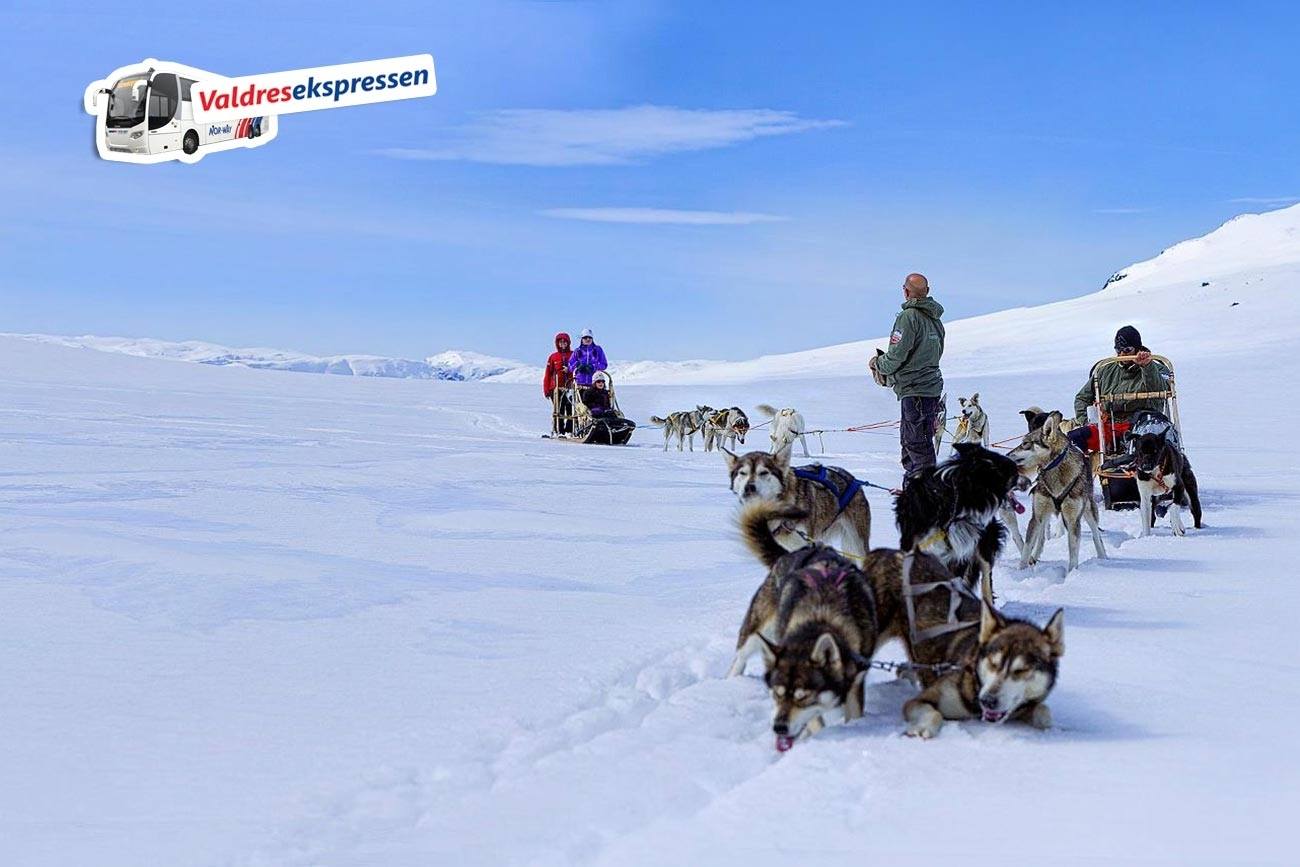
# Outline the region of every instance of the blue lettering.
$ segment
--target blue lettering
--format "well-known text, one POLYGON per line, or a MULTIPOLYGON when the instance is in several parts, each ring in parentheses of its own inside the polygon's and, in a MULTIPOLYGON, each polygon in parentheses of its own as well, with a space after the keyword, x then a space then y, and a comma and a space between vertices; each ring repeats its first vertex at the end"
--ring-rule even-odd
MULTIPOLYGON (((309 75, 307 89, 309 98, 316 98, 322 95, 319 90, 329 87, 327 82, 323 84, 315 82, 314 77, 309 75)), ((324 95, 328 95, 327 91, 324 95)))
POLYGON ((362 78, 360 84, 363 91, 371 91, 375 80, 374 76, 367 76, 362 78))
POLYGON ((427 85, 428 81, 428 70, 422 69, 415 72, 415 85, 427 85))
POLYGON ((303 99, 306 92, 306 85, 300 84, 293 88, 292 93, 292 98, 295 100, 303 99))
POLYGON ((402 87, 410 86, 412 79, 412 73, 408 71, 402 73, 400 77, 400 83, 402 87))

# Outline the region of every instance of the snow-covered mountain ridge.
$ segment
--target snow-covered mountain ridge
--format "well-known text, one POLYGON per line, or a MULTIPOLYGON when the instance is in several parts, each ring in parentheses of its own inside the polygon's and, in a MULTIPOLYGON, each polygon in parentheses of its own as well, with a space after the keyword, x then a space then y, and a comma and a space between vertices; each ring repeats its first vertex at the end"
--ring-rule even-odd
MULTIPOLYGON (((1136 324, 1152 349, 1181 359, 1294 340, 1300 321, 1300 306, 1274 303, 1300 288, 1300 205, 1265 213, 1239 215, 1208 234, 1173 245, 1156 256, 1120 269, 1098 293, 1029 308, 1016 308, 949 322, 944 367, 950 377, 972 370, 993 373, 1019 370, 1030 356, 1042 370, 1077 369, 1106 351, 1116 326, 1136 324)), ((330 374, 462 381, 529 382, 541 380, 542 366, 460 350, 446 351, 420 361, 362 354, 320 357, 293 351, 259 348, 237 349, 198 341, 172 342, 148 339, 11 335, 31 340, 133 355, 220 365, 330 374)), ((884 341, 883 337, 796 352, 769 355, 741 362, 697 360, 612 362, 610 372, 621 384, 734 383, 767 380, 865 375, 865 362, 884 341)))

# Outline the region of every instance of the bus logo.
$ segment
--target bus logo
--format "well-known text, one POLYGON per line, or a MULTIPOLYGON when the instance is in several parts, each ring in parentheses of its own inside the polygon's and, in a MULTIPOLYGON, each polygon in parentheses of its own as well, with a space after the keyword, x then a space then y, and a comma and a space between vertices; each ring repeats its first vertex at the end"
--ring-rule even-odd
POLYGON ((97 153, 106 160, 146 164, 175 160, 194 163, 208 153, 239 148, 258 147, 277 137, 278 117, 266 113, 264 108, 249 108, 238 117, 205 117, 195 108, 200 86, 217 87, 230 80, 214 73, 181 64, 149 58, 137 64, 118 68, 105 78, 91 83, 83 93, 83 108, 95 118, 97 153))

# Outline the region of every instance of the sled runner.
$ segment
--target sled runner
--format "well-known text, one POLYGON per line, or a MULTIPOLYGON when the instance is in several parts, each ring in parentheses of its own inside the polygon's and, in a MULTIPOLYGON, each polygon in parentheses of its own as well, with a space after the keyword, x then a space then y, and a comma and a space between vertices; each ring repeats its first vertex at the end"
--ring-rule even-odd
POLYGON ((573 383, 567 388, 556 388, 552 394, 553 412, 551 433, 543 437, 555 441, 589 444, 614 445, 627 445, 635 428, 635 423, 625 418, 619 408, 612 378, 606 372, 605 379, 613 416, 593 417, 582 397, 583 387, 573 383))
MULTIPOLYGON (((1097 362, 1091 372, 1097 421, 1099 447, 1092 457, 1094 470, 1100 480, 1104 507, 1108 510, 1136 509, 1139 505, 1139 495, 1134 472, 1126 467, 1130 460, 1128 440, 1128 424, 1116 420, 1112 409, 1115 405, 1129 401, 1155 399, 1161 401, 1161 406, 1153 411, 1161 414, 1169 420, 1181 441, 1182 433, 1178 410, 1174 366, 1167 357, 1152 354, 1152 363, 1161 363, 1167 372, 1166 388, 1162 390, 1122 393, 1101 393, 1098 373, 1107 366, 1126 362, 1128 357, 1106 357, 1097 362)), ((1131 412, 1122 412, 1120 417, 1127 418, 1131 412)))

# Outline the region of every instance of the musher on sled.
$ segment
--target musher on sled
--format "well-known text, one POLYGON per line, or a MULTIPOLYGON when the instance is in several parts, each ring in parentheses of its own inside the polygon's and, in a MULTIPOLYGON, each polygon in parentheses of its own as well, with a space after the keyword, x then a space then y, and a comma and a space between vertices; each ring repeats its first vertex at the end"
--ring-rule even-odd
POLYGON ((1143 345, 1140 333, 1133 325, 1126 325, 1117 331, 1114 342, 1115 355, 1123 360, 1117 363, 1098 362, 1091 371, 1087 381, 1077 394, 1074 403, 1076 427, 1067 434, 1071 442, 1086 453, 1097 452, 1101 447, 1098 422, 1103 420, 1109 434, 1118 442, 1130 429, 1134 414, 1146 409, 1164 414, 1171 371, 1160 361, 1154 359, 1151 351, 1143 345), (1088 411, 1094 404, 1098 395, 1155 395, 1117 399, 1108 402, 1109 418, 1090 421, 1088 411))

